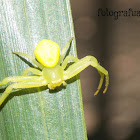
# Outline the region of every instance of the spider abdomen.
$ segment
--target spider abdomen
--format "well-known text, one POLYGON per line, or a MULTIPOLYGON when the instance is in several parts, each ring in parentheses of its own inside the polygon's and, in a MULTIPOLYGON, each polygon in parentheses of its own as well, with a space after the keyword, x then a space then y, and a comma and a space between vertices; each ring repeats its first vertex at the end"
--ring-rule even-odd
POLYGON ((62 84, 63 80, 63 71, 64 71, 62 67, 59 65, 54 66, 56 67, 49 68, 45 67, 43 70, 43 74, 44 80, 45 78, 47 82, 54 88, 57 86, 60 86, 62 84))
POLYGON ((44 39, 40 41, 36 47, 34 51, 36 59, 44 66, 47 67, 53 67, 58 63, 60 54, 60 49, 57 43, 56 43, 52 41, 47 39, 44 39))

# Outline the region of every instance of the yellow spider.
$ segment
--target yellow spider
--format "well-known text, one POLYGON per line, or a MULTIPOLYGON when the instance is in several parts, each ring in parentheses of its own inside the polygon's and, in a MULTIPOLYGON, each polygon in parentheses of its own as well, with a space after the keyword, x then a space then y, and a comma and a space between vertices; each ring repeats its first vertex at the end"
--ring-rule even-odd
POLYGON ((49 89, 54 89, 62 84, 63 84, 65 87, 66 83, 65 81, 73 77, 90 65, 96 68, 101 76, 99 85, 96 92, 95 91, 94 95, 97 95, 102 85, 104 78, 104 74, 106 77, 106 87, 103 92, 104 93, 105 93, 108 87, 109 82, 109 78, 108 71, 103 68, 103 67, 99 65, 96 58, 92 56, 87 56, 81 59, 79 59, 76 57, 70 56, 66 56, 67 51, 73 38, 71 38, 67 43, 63 49, 60 56, 60 49, 57 43, 54 42, 50 40, 45 39, 41 40, 34 50, 35 58, 27 54, 19 52, 13 52, 13 53, 21 56, 26 57, 32 61, 38 68, 32 68, 30 67, 25 70, 22 76, 8 77, 0 81, 0 86, 7 84, 9 82, 15 82, 15 83, 8 86, 0 98, 0 105, 1 105, 12 90, 12 89, 29 88, 45 86, 49 85, 48 86, 49 89), (67 69, 66 67, 69 62, 69 60, 73 60, 75 64, 70 65, 67 69), (36 75, 28 76, 26 75, 30 72, 31 72, 35 74, 36 75))

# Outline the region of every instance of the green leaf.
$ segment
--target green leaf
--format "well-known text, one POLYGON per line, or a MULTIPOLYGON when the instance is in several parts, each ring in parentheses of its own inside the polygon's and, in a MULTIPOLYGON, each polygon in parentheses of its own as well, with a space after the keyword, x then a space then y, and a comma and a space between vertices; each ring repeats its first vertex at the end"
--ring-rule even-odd
MULTIPOLYGON (((79 77, 78 76, 68 81, 66 88, 62 87, 58 88, 53 91, 48 90, 47 87, 35 88, 29 89, 13 90, 5 101, 0 108, 0 139, 5 140, 46 140, 44 139, 53 140, 87 140, 85 125, 82 100, 79 77)), ((0 79, 10 76, 15 76, 22 75, 23 71, 31 64, 24 59, 22 59, 12 54, 12 51, 28 53, 28 54, 32 55, 35 47, 39 41, 45 38, 57 42, 62 49, 66 43, 70 38, 74 36, 73 25, 69 0, 1 0, 0 3, 0 79)), ((73 40, 69 54, 76 56, 76 51, 75 42, 73 40)), ((0 94, 4 93, 5 87, 4 85, 0 90, 0 94)))

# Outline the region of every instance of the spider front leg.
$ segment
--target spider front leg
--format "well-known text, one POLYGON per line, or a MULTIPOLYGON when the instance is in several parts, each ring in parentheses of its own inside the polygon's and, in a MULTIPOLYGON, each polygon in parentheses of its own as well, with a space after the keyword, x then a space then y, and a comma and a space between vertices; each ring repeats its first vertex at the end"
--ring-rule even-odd
POLYGON ((100 80, 98 88, 94 95, 98 95, 97 94, 101 88, 104 78, 104 74, 106 77, 106 82, 105 86, 106 86, 103 92, 104 93, 105 93, 108 87, 109 83, 109 78, 108 71, 106 70, 101 66, 99 64, 96 58, 92 56, 87 56, 83 58, 72 65, 64 72, 64 78, 63 76, 64 80, 65 80, 69 79, 73 77, 79 73, 83 70, 90 65, 96 68, 98 71, 101 77, 100 80))
POLYGON ((31 56, 27 54, 19 52, 13 52, 13 54, 19 55, 25 57, 26 57, 32 61, 35 65, 41 69, 43 69, 43 66, 35 60, 36 59, 31 56))
POLYGON ((46 80, 42 80, 38 81, 40 80, 37 81, 37 78, 36 81, 38 82, 33 81, 27 82, 16 83, 8 86, 0 98, 0 106, 2 104, 12 90, 13 89, 28 88, 39 87, 47 85, 47 81, 46 80))
POLYGON ((30 72, 35 73, 33 74, 40 75, 41 77, 42 73, 39 69, 38 71, 38 69, 29 67, 29 68, 26 69, 22 75, 25 76, 30 72))

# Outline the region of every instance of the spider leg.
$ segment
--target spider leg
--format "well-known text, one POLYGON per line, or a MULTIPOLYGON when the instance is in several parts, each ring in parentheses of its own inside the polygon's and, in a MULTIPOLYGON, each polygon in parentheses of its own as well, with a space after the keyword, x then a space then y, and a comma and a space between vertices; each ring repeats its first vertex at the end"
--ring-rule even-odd
POLYGON ((106 78, 106 82, 105 86, 106 86, 103 92, 104 93, 105 93, 108 87, 109 83, 109 78, 108 71, 101 66, 98 64, 100 63, 98 63, 96 58, 92 56, 87 56, 83 58, 75 63, 69 67, 68 68, 65 72, 64 70, 64 74, 63 78, 65 78, 62 80, 66 80, 69 79, 73 77, 79 73, 83 70, 90 65, 96 68, 101 76, 101 77, 97 91, 96 90, 95 94, 96 96, 99 91, 102 85, 104 77, 105 74, 106 78))
POLYGON ((42 73, 39 69, 38 71, 38 69, 29 67, 30 68, 28 68, 24 71, 23 76, 25 76, 30 72, 35 73, 33 74, 40 75, 41 77, 42 73))
POLYGON ((60 55, 59 63, 61 63, 65 56, 70 46, 70 44, 74 38, 73 36, 66 44, 62 50, 61 57, 60 55))
POLYGON ((41 80, 43 81, 33 82, 26 82, 16 83, 8 86, 0 98, 0 105, 1 105, 12 90, 13 89, 28 88, 39 87, 47 85, 47 81, 45 80, 41 80))
POLYGON ((35 58, 27 54, 19 52, 13 52, 14 54, 26 57, 29 59, 37 66, 41 69, 43 69, 43 66, 35 60, 35 58))
POLYGON ((64 68, 62 69, 65 69, 68 63, 68 62, 70 59, 74 61, 75 62, 77 62, 79 59, 76 57, 71 56, 67 56, 64 60, 61 66, 64 68))
MULTIPOLYGON (((96 95, 97 95, 102 86, 104 78, 104 74, 99 71, 97 72, 99 73, 101 77, 100 76, 100 81, 97 89, 95 93, 93 94, 96 95)), ((104 94, 104 91, 103 92, 104 94)))
POLYGON ((16 76, 14 77, 7 77, 1 81, 0 82, 0 86, 5 85, 10 82, 25 82, 36 81, 40 81, 44 78, 40 76, 16 76))

